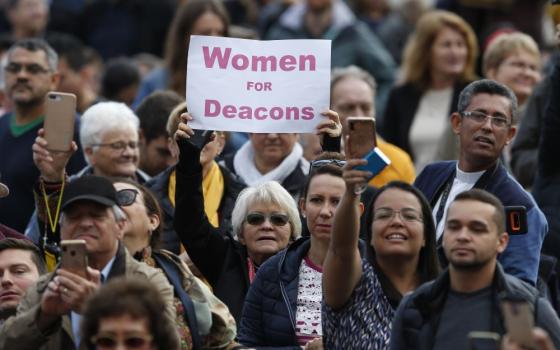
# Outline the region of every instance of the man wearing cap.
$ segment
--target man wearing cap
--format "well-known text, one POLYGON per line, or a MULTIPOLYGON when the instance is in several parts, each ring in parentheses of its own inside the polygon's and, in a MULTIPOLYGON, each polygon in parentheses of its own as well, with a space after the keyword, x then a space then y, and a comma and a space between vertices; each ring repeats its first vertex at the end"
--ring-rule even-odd
POLYGON ((55 271, 40 278, 36 285, 30 288, 21 303, 16 316, 7 320, 0 332, 0 349, 34 350, 39 349, 80 349, 79 329, 82 309, 86 300, 98 289, 104 280, 123 275, 147 279, 155 284, 167 305, 165 312, 174 321, 173 290, 161 272, 133 259, 120 242, 123 232, 125 215, 117 204, 117 193, 109 180, 96 176, 84 176, 69 183, 64 190, 61 206, 60 231, 62 240, 78 239, 85 240, 88 260, 87 279, 60 268, 55 271))

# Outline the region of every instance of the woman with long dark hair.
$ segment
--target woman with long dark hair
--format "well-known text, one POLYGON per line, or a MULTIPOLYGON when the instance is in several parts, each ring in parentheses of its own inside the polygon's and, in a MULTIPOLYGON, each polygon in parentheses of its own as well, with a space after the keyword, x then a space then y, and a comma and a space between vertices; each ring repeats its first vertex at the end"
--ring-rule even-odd
POLYGON ((363 259, 358 248, 358 239, 361 213, 364 209, 359 196, 353 190, 354 186, 367 181, 367 172, 352 169, 356 166, 366 163, 361 159, 351 159, 345 164, 343 176, 346 186, 346 190, 337 209, 334 220, 330 244, 323 266, 323 295, 324 299, 323 320, 323 336, 325 348, 348 349, 356 348, 387 349, 389 345, 391 323, 396 309, 403 295, 416 289, 420 284, 435 278, 439 270, 436 254, 435 229, 430 207, 423 195, 411 185, 401 182, 392 182, 380 189, 374 198, 367 218, 369 254, 363 259))

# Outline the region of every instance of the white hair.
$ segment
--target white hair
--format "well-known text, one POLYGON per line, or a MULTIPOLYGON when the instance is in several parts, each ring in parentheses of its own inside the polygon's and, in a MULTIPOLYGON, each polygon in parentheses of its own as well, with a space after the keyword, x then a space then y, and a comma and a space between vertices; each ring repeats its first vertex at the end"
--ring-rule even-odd
POLYGON ((129 107, 123 103, 114 102, 101 102, 94 105, 86 110, 80 119, 80 141, 83 148, 90 147, 94 147, 93 145, 101 143, 105 132, 116 130, 124 130, 131 129, 138 133, 139 127, 139 119, 129 107))
POLYGON ((244 222, 250 207, 255 204, 272 205, 276 205, 287 214, 291 228, 291 239, 294 240, 300 237, 302 226, 296 202, 290 194, 276 181, 269 181, 254 187, 249 187, 245 189, 239 194, 232 212, 232 220, 233 234, 236 239, 242 234, 244 222))

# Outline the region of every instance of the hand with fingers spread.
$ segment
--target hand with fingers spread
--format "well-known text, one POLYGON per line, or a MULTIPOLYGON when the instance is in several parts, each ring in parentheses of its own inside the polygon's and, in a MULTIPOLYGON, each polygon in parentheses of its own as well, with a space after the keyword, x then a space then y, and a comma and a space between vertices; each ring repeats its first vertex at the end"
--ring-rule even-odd
POLYGON ((38 131, 38 135, 32 147, 33 155, 33 160, 40 172, 42 180, 49 182, 60 182, 63 178, 65 173, 65 169, 71 157, 78 149, 77 145, 73 140, 72 142, 70 150, 65 152, 61 151, 48 151, 48 143, 44 137, 44 129, 42 128, 38 131))
POLYGON ((341 136, 342 132, 342 125, 338 113, 332 110, 328 110, 320 114, 325 117, 317 126, 316 129, 316 134, 320 136, 321 144, 324 144, 324 139, 325 135, 332 138, 336 138, 341 136))

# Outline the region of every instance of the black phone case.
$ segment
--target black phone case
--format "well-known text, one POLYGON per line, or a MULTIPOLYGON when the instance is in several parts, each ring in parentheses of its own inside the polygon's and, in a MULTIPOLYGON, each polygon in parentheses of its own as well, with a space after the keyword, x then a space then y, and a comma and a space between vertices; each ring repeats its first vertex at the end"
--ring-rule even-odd
POLYGON ((505 206, 506 222, 506 229, 509 235, 518 235, 527 234, 528 231, 527 216, 526 208, 523 206, 505 206))

